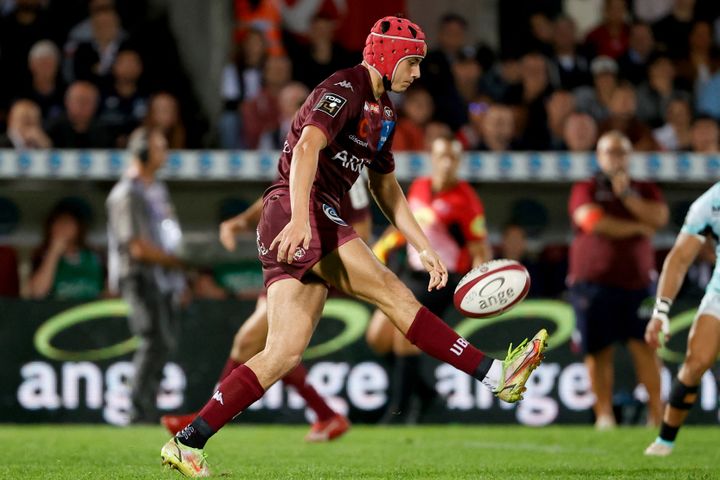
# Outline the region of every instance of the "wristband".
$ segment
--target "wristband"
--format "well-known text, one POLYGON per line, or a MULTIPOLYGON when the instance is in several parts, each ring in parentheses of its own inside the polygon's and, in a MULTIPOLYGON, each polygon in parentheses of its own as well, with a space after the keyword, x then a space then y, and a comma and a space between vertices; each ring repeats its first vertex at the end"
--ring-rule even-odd
POLYGON ((652 316, 660 319, 662 323, 662 332, 668 335, 669 331, 669 314, 672 304, 672 300, 666 297, 658 297, 656 300, 652 316))

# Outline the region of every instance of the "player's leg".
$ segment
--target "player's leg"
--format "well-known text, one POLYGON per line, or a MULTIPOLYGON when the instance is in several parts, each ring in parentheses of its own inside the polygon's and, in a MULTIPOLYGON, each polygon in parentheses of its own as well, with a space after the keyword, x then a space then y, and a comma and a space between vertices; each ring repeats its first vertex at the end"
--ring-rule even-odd
POLYGON ((595 427, 601 430, 611 428, 615 426, 615 419, 612 406, 612 399, 614 372, 614 350, 612 346, 607 346, 596 352, 588 353, 585 357, 585 363, 591 382, 591 387, 596 398, 593 408, 596 420, 595 427))
POLYGON ((274 282, 268 289, 268 334, 265 348, 246 363, 234 369, 228 377, 224 379, 195 420, 175 437, 166 443, 161 452, 163 462, 191 476, 208 474, 203 449, 207 440, 232 419, 260 398, 268 388, 298 365, 319 319, 327 294, 327 288, 319 283, 304 284, 292 277, 274 282))
POLYGON ((373 313, 366 332, 366 341, 373 351, 379 355, 384 355, 393 352, 395 332, 398 331, 387 316, 380 309, 376 309, 373 313))
POLYGON ((720 351, 720 318, 713 315, 700 314, 695 320, 689 334, 686 357, 672 385, 670 395, 665 410, 659 436, 645 451, 645 455, 664 456, 671 454, 678 432, 697 398, 698 387, 704 373, 713 366, 720 351))
POLYGON ((523 343, 510 353, 505 361, 495 360, 485 355, 456 333, 439 318, 418 302, 406 286, 386 267, 380 263, 367 246, 358 238, 344 244, 313 266, 313 272, 343 291, 378 306, 392 321, 395 326, 414 344, 426 353, 440 360, 448 363, 480 380, 494 390, 501 399, 512 402, 519 400, 530 372, 540 363, 547 333, 544 329, 528 344, 523 343))
POLYGON ((658 427, 662 421, 663 407, 661 397, 660 361, 655 352, 644 340, 633 339, 629 339, 628 344, 628 348, 631 354, 638 381, 645 386, 648 393, 648 411, 647 426, 658 427))

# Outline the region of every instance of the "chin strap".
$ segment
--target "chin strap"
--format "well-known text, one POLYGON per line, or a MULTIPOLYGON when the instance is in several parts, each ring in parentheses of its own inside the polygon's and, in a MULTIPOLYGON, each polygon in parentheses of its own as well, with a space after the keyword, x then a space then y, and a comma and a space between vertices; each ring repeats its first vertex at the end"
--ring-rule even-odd
POLYGON ((389 92, 392 91, 391 87, 392 83, 391 82, 387 77, 386 75, 382 77, 383 85, 385 89, 385 91, 389 92))

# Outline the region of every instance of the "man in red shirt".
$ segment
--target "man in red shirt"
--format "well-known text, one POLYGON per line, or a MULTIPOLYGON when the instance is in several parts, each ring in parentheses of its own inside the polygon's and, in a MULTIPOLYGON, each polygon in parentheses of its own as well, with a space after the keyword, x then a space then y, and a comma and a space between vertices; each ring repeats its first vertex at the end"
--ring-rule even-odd
POLYGON ((297 366, 309 342, 326 300, 328 285, 379 306, 412 343, 425 352, 486 383, 500 398, 513 403, 520 400, 531 371, 540 364, 548 333, 543 329, 529 342, 522 342, 502 362, 482 353, 419 303, 393 273, 381 264, 351 227, 337 214, 341 200, 367 165, 372 196, 390 221, 419 253, 421 262, 430 275, 429 290, 445 287, 449 273, 415 220, 394 174, 394 158, 390 150, 396 114, 387 91, 404 92, 420 75, 419 64, 426 52, 425 36, 420 27, 404 18, 386 17, 375 23, 368 37, 361 65, 337 72, 316 87, 295 117, 279 162, 279 180, 266 191, 258 233, 257 244, 268 294, 268 333, 265 349, 227 376, 193 422, 166 443, 160 451, 163 463, 193 477, 210 475, 203 449, 210 437, 264 394, 265 390, 297 366))
POLYGON ((648 318, 641 318, 639 312, 642 302, 648 297, 655 268, 651 236, 668 222, 668 209, 657 186, 652 183, 632 180, 629 175, 629 157, 632 148, 629 139, 619 132, 611 131, 601 137, 597 146, 597 157, 600 170, 596 176, 573 186, 569 202, 569 213, 574 225, 576 235, 570 247, 569 277, 572 299, 586 364, 597 399, 594 408, 597 429, 607 429, 615 425, 612 407, 613 371, 613 344, 618 341, 626 341, 633 359, 638 379, 647 389, 649 396, 649 410, 648 423, 659 424, 661 418, 660 379, 659 363, 653 351, 643 340, 648 318))
MULTIPOLYGON (((407 196, 409 206, 418 223, 448 270, 448 287, 438 290, 428 291, 426 287, 426 273, 417 250, 410 245, 407 246, 407 264, 400 268, 400 277, 422 305, 436 315, 441 316, 453 305, 453 292, 463 275, 473 267, 491 259, 491 248, 488 241, 483 204, 473 188, 466 182, 458 179, 458 171, 462 157, 462 147, 460 142, 451 136, 437 138, 431 145, 431 176, 418 178, 411 184, 407 196)), ((409 342, 399 330, 395 329, 389 319, 380 309, 373 316, 366 338, 371 347, 379 354, 391 352, 395 355, 390 396, 383 423, 405 422, 414 424, 420 411, 411 408, 412 396, 417 395, 423 404, 435 396, 435 389, 423 381, 420 372, 420 350, 409 342)), ((401 247, 405 240, 394 227, 390 227, 374 246, 373 251, 385 264, 390 249, 401 247)))

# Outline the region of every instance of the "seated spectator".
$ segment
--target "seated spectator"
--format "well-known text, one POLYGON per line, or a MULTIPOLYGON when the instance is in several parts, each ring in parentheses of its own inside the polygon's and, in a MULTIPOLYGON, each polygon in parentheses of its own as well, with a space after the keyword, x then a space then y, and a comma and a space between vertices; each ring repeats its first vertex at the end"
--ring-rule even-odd
POLYGON ((601 56, 594 59, 591 64, 591 71, 593 75, 593 86, 588 86, 580 87, 574 91, 577 109, 590 115, 594 118, 596 122, 602 122, 608 117, 610 100, 618 82, 618 65, 612 58, 605 56, 601 56))
POLYGON ((634 89, 630 83, 625 83, 618 86, 613 92, 610 104, 610 116, 600 126, 600 135, 612 131, 618 131, 628 137, 632 143, 635 150, 640 151, 655 151, 659 149, 659 145, 655 141, 649 127, 637 118, 637 98, 634 89))
POLYGON ((555 150, 562 148, 563 144, 564 127, 568 117, 575 109, 575 100, 573 94, 566 90, 557 90, 551 94, 546 103, 547 121, 548 130, 550 135, 550 141, 549 145, 550 149, 555 150))
POLYGON ((704 115, 708 115, 716 118, 720 118, 720 71, 717 71, 708 81, 703 84, 699 84, 696 92, 695 105, 696 112, 704 115))
POLYGON ((674 59, 678 59, 684 57, 688 51, 688 41, 694 17, 695 0, 675 0, 672 11, 662 19, 655 23, 653 27, 658 46, 668 53, 674 59))
POLYGON ((243 136, 238 133, 242 131, 242 118, 238 108, 242 101, 255 98, 260 92, 262 88, 262 67, 266 60, 267 48, 262 33, 256 30, 249 30, 240 45, 236 46, 237 51, 232 62, 228 63, 223 67, 221 93, 223 104, 223 111, 221 115, 219 127, 220 143, 221 148, 233 149, 245 147, 243 136))
POLYGON ((447 13, 439 19, 437 38, 437 47, 429 51, 427 55, 421 64, 421 81, 436 100, 441 96, 446 96, 455 84, 452 70, 452 66, 461 56, 465 56, 464 51, 468 46, 467 32, 468 28, 467 20, 462 16, 452 13, 447 13))
POLYGON ((682 87, 690 91, 694 91, 702 85, 710 80, 713 74, 720 69, 720 58, 718 54, 717 48, 714 47, 712 37, 712 28, 709 22, 699 21, 693 24, 690 34, 689 41, 689 53, 677 63, 677 75, 682 87))
POLYGON ((178 101, 174 96, 166 92, 160 92, 153 95, 149 101, 147 113, 140 127, 133 131, 128 140, 128 144, 132 144, 136 137, 154 129, 159 129, 164 133, 167 140, 169 149, 181 149, 186 148, 186 131, 180 113, 178 101))
POLYGON ((31 47, 28 57, 28 64, 31 75, 31 80, 20 92, 20 97, 30 99, 40 107, 43 119, 45 124, 61 115, 63 110, 63 99, 66 87, 59 74, 60 58, 60 52, 56 45, 48 40, 41 40, 31 47))
POLYGON ((97 121, 95 117, 99 102, 99 91, 93 84, 86 81, 78 81, 71 84, 65 94, 65 113, 50 123, 48 127, 48 133, 53 143, 56 148, 109 148, 114 146, 114 141, 108 130, 97 121))
POLYGON ((85 216, 75 205, 61 201, 53 208, 45 222, 43 243, 33 254, 33 272, 29 282, 30 296, 35 299, 50 298, 69 300, 88 300, 100 297, 105 286, 103 263, 99 255, 87 246, 86 239, 88 224, 85 216))
POLYGON ((588 114, 580 112, 574 112, 568 116, 563 129, 563 146, 560 150, 566 150, 572 152, 585 153, 593 151, 595 148, 598 136, 598 128, 594 119, 588 114))
POLYGON ((109 82, 103 87, 100 115, 100 121, 111 130, 113 136, 116 140, 116 147, 123 148, 127 145, 128 136, 140 123, 147 114, 148 102, 147 97, 141 88, 141 78, 143 71, 143 65, 139 54, 132 50, 124 50, 119 52, 112 69, 112 75, 109 82))
POLYGON ((87 80, 98 84, 106 80, 111 74, 115 59, 127 35, 122 29, 119 16, 114 7, 106 5, 99 5, 90 10, 90 20, 92 28, 92 39, 78 44, 74 51, 69 53, 69 60, 72 64, 72 80, 87 80))
POLYGON ((480 84, 480 90, 481 94, 489 96, 492 101, 496 102, 500 102, 507 96, 509 91, 521 82, 521 68, 519 59, 511 55, 501 56, 502 57, 482 76, 480 84))
POLYGON ((541 291, 541 281, 538 273, 538 264, 531 256, 528 249, 526 230, 520 224, 511 223, 504 226, 502 231, 501 242, 496 251, 495 258, 514 260, 520 263, 527 268, 532 278, 531 286, 528 297, 538 297, 541 291))
POLYGON ((400 151, 420 151, 425 150, 425 127, 432 117, 434 108, 433 100, 428 91, 421 87, 412 87, 406 92, 404 102, 401 109, 401 116, 395 129, 393 144, 393 150, 400 151))
POLYGON ((74 44, 74 49, 79 44, 85 42, 92 42, 93 38, 93 32, 92 13, 103 10, 108 9, 112 10, 116 8, 115 1, 113 0, 88 0, 88 16, 83 20, 75 25, 70 31, 67 39, 69 43, 74 44))
POLYGON ((628 14, 626 0, 605 0, 603 23, 591 31, 586 38, 586 44, 596 55, 607 56, 614 59, 618 58, 627 50, 629 42, 629 26, 627 23, 628 14))
POLYGON ((561 16, 554 21, 553 49, 551 60, 551 74, 552 84, 557 88, 572 89, 591 83, 590 64, 587 58, 582 54, 578 50, 576 26, 571 17, 561 16))
POLYGON ((272 131, 277 129, 279 125, 279 115, 278 96, 283 87, 291 81, 292 67, 290 61, 287 57, 271 57, 266 61, 263 71, 263 89, 257 97, 251 100, 244 101, 240 107, 243 118, 245 146, 250 149, 258 148, 263 131, 272 131))
POLYGON ((7 133, 0 135, 0 148, 12 148, 18 150, 51 148, 52 142, 42 128, 42 121, 40 109, 35 103, 29 100, 22 99, 15 102, 9 111, 7 133))
POLYGON ((691 132, 691 151, 697 153, 718 153, 720 150, 720 128, 717 122, 714 118, 707 116, 699 116, 693 121, 691 132))
POLYGON ((668 151, 684 151, 689 149, 691 144, 691 128, 692 112, 688 96, 675 96, 670 101, 666 109, 665 122, 663 126, 653 130, 653 136, 662 149, 668 151))
POLYGON ((645 23, 636 23, 631 26, 628 50, 621 56, 617 60, 619 71, 623 79, 629 81, 634 85, 638 85, 647 79, 647 70, 648 62, 655 48, 655 41, 651 27, 645 23))
POLYGON ((235 28, 235 40, 238 44, 243 42, 246 34, 251 29, 255 29, 263 34, 265 41, 268 46, 268 54, 271 56, 287 56, 282 41, 282 20, 280 7, 275 0, 234 0, 235 28))
POLYGON ((649 62, 648 73, 648 80, 637 88, 637 115, 640 120, 652 127, 657 127, 662 125, 664 116, 670 101, 681 93, 675 88, 675 69, 672 60, 668 57, 662 54, 656 54, 653 59, 649 62))
POLYGON ((34 44, 43 39, 53 39, 54 35, 52 22, 47 15, 45 4, 42 0, 16 0, 14 9, 6 16, 0 18, 0 72, 3 72, 0 82, 7 91, 16 92, 22 91, 23 87, 31 81, 28 65, 28 54, 34 44), (7 75, 7 72, 12 72, 12 75, 7 75))
POLYGON ((425 130, 424 149, 426 150, 430 150, 432 143, 438 138, 447 138, 452 137, 452 131, 448 125, 444 123, 436 121, 430 121, 426 126, 425 130))
POLYGON ((310 89, 314 88, 325 79, 338 70, 351 66, 356 63, 351 55, 337 43, 333 41, 336 25, 334 19, 319 14, 313 20, 308 34, 309 44, 300 46, 290 51, 293 64, 294 79, 303 83, 310 89))
POLYGON ((288 134, 291 128, 292 122, 298 110, 302 106, 310 92, 308 88, 303 84, 299 82, 290 82, 279 91, 278 98, 278 104, 279 114, 277 128, 263 131, 259 139, 258 148, 262 150, 281 150, 288 134))
POLYGON ((551 57, 553 53, 553 47, 555 30, 555 26, 546 13, 542 11, 536 11, 529 16, 528 21, 528 32, 529 34, 527 48, 528 51, 536 51, 542 53, 544 56, 551 57))
POLYGON ((493 152, 504 152, 510 150, 514 150, 516 145, 514 141, 515 133, 515 118, 512 110, 509 106, 501 104, 495 104, 489 106, 482 119, 481 132, 481 142, 473 147, 474 150, 488 151, 493 152))
POLYGON ((19 284, 19 275, 17 254, 14 248, 0 245, 0 297, 16 298, 20 295, 19 284))

